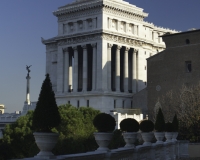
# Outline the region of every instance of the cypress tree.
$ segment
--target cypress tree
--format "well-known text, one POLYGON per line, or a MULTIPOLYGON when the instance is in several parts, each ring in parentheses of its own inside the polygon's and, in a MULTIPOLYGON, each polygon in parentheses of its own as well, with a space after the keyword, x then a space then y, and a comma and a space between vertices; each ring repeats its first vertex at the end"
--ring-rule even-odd
POLYGON ((51 132, 51 129, 54 127, 58 126, 60 123, 60 115, 58 111, 58 109, 55 98, 55 95, 52 89, 52 84, 50 80, 49 74, 46 74, 46 77, 42 85, 38 100, 37 105, 36 103, 36 108, 33 114, 33 127, 36 131, 41 132, 51 132))
POLYGON ((174 115, 172 123, 173 125, 175 133, 176 132, 177 132, 179 128, 179 124, 176 113, 175 116, 174 115))
POLYGON ((160 107, 157 115, 156 118, 155 126, 155 130, 158 132, 164 132, 165 130, 165 123, 164 116, 161 109, 160 107))

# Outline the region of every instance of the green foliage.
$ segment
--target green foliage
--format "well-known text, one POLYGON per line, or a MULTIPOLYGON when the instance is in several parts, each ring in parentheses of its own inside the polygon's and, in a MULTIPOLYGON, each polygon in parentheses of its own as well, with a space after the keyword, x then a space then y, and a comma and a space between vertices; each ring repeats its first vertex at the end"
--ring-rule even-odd
POLYGON ((175 115, 172 122, 173 126, 175 132, 178 132, 179 128, 179 122, 177 118, 177 117, 176 113, 175 115))
POLYGON ((92 108, 87 107, 83 107, 77 108, 68 104, 66 105, 58 106, 61 117, 61 122, 59 126, 53 129, 53 131, 59 133, 59 139, 57 144, 53 151, 55 155, 68 154, 78 153, 85 152, 95 150, 99 147, 98 146, 95 141, 93 134, 96 130, 92 123, 95 116, 100 113, 99 111, 92 108))
POLYGON ((122 131, 129 132, 137 132, 139 129, 139 124, 136 120, 131 118, 129 118, 122 120, 120 123, 120 128, 122 131))
POLYGON ((6 125, 3 135, 4 135, 2 140, 0 143, 0 151, 1 149, 0 155, 0 159, 22 158, 33 156, 39 151, 35 143, 35 141, 32 133, 32 123, 33 111, 29 111, 26 116, 22 116, 19 118, 18 118, 16 122, 12 124, 6 125))
POLYGON ((109 148, 112 149, 116 149, 122 147, 124 147, 125 143, 124 139, 122 135, 122 131, 117 129, 113 132, 113 137, 109 145, 109 148))
POLYGON ((50 79, 49 74, 47 74, 45 79, 42 85, 40 94, 38 100, 37 105, 36 103, 36 108, 33 115, 33 126, 36 131, 41 132, 51 132, 51 129, 58 126, 60 122, 60 116, 56 102, 54 93, 52 89, 52 85, 50 79))
POLYGON ((140 124, 140 126, 139 127, 142 132, 152 132, 154 129, 154 123, 150 120, 143 120, 140 124))
POLYGON ((157 113, 155 124, 155 130, 158 132, 164 132, 165 130, 165 123, 164 116, 162 112, 161 108, 159 108, 158 115, 157 113))
POLYGON ((173 132, 174 130, 173 124, 171 122, 167 122, 165 125, 165 131, 168 132, 173 132))
POLYGON ((103 113, 98 114, 95 118, 94 117, 93 123, 95 127, 96 127, 99 132, 110 132, 114 131, 116 124, 114 117, 113 117, 109 114, 103 113))

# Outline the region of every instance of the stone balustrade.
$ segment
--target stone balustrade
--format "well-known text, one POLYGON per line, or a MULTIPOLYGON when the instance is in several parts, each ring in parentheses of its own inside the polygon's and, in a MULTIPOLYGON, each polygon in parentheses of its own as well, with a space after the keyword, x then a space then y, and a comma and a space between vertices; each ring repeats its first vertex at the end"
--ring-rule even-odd
POLYGON ((158 144, 154 143, 150 146, 140 145, 135 148, 125 148, 125 147, 111 150, 108 152, 102 151, 96 151, 84 153, 65 155, 57 156, 56 159, 65 160, 94 160, 92 159, 99 160, 174 160, 179 158, 188 157, 188 141, 178 141, 174 142, 165 142, 162 144, 158 144))

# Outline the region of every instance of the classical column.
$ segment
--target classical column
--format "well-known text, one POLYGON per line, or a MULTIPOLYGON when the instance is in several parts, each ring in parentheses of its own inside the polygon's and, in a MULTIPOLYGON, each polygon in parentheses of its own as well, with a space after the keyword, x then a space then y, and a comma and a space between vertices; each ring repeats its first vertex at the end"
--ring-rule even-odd
POLYGON ((121 46, 117 46, 116 53, 116 62, 115 66, 116 64, 115 68, 117 69, 115 69, 116 75, 116 86, 115 87, 117 92, 120 92, 120 52, 121 46))
POLYGON ((132 57, 132 68, 133 66, 132 71, 132 93, 136 93, 137 90, 136 89, 137 75, 137 68, 136 55, 138 51, 139 50, 134 49, 132 57))
POLYGON ((64 81, 64 92, 68 92, 69 82, 69 52, 68 48, 65 48, 63 49, 64 53, 64 58, 63 56, 64 63, 63 61, 64 65, 63 71, 64 81))
POLYGON ((72 84, 73 86, 72 77, 72 54, 70 54, 69 57, 69 90, 71 93, 72 89, 72 84))
POLYGON ((77 46, 75 46, 73 47, 74 53, 74 68, 73 73, 74 71, 73 76, 73 92, 77 92, 78 90, 78 50, 77 46))
POLYGON ((112 75, 111 70, 111 49, 113 45, 113 44, 108 43, 108 47, 107 58, 107 83, 108 91, 112 91, 111 86, 111 73, 112 75))
POLYGON ((87 91, 87 45, 85 44, 86 45, 82 45, 83 51, 83 72, 82 70, 83 74, 83 86, 82 91, 84 91, 82 92, 87 91))
POLYGON ((128 67, 128 52, 130 48, 128 47, 125 48, 124 59, 124 92, 128 93, 129 92, 128 89, 128 72, 129 74, 128 67))
POLYGON ((30 66, 27 66, 28 73, 26 77, 27 81, 26 95, 26 99, 25 104, 30 105, 30 81, 31 77, 29 76, 30 68, 29 70, 30 66))
POLYGON ((92 91, 96 90, 96 81, 97 67, 97 55, 96 48, 97 44, 96 43, 92 43, 94 44, 91 44, 93 49, 93 55, 92 70, 92 91))
POLYGON ((57 60, 57 92, 59 93, 63 93, 64 89, 64 85, 63 81, 64 79, 63 75, 64 71, 63 73, 64 66, 63 62, 64 62, 63 58, 64 54, 63 49, 62 47, 58 47, 57 60))

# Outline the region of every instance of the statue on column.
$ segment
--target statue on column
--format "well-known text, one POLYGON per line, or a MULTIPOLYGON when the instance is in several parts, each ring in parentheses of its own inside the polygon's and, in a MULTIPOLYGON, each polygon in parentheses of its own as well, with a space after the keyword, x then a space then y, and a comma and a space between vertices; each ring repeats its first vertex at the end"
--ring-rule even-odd
POLYGON ((29 76, 30 71, 31 73, 30 67, 33 65, 27 66, 26 64, 26 69, 28 72, 27 76, 28 75, 29 76))

